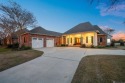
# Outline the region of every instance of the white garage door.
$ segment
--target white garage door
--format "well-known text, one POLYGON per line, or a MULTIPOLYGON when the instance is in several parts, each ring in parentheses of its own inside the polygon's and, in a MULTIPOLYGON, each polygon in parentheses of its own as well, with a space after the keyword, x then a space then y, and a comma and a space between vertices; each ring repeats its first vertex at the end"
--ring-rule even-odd
POLYGON ((46 42, 46 47, 54 47, 54 39, 47 39, 46 42))
POLYGON ((32 38, 32 48, 42 48, 43 46, 43 38, 32 38))

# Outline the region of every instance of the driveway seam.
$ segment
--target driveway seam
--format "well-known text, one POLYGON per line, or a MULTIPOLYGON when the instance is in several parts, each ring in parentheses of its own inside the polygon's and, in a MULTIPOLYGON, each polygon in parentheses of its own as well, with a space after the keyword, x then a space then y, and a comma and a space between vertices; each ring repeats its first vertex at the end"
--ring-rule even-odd
POLYGON ((86 54, 87 50, 87 48, 84 53, 84 56, 86 54))
POLYGON ((53 58, 65 60, 71 61, 80 62, 78 60, 74 60, 61 58, 48 56, 43 56, 46 57, 53 58))

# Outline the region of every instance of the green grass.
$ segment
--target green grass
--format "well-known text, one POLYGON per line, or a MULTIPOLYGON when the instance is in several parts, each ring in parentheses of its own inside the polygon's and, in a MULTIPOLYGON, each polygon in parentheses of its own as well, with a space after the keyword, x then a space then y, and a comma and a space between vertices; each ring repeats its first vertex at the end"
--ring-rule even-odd
POLYGON ((88 56, 83 58, 80 63, 73 78, 72 83, 113 83, 113 81, 118 82, 116 83, 125 82, 125 56, 116 55, 112 56, 114 55, 91 55, 93 56, 88 56))
POLYGON ((10 50, 11 49, 8 49, 4 47, 0 47, 0 54, 2 52, 6 52, 10 50))
POLYGON ((0 71, 2 71, 17 65, 24 63, 28 61, 36 58, 42 55, 44 53, 42 51, 30 50, 17 51, 13 51, 8 49, 1 48, 3 49, 0 49, 1 50, 0 53, 0 71))

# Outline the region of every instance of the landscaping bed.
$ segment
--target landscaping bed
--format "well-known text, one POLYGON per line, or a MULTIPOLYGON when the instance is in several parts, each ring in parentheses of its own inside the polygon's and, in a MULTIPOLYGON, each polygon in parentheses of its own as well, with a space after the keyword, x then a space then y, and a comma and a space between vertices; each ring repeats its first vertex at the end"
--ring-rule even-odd
POLYGON ((15 51, 14 51, 10 49, 4 48, 0 48, 0 71, 3 71, 4 70, 12 67, 23 63, 38 57, 42 55, 44 53, 42 51, 30 50, 15 51))
POLYGON ((90 56, 87 56, 83 58, 79 64, 79 65, 73 78, 72 83, 125 83, 125 56, 115 55, 94 55, 90 56))

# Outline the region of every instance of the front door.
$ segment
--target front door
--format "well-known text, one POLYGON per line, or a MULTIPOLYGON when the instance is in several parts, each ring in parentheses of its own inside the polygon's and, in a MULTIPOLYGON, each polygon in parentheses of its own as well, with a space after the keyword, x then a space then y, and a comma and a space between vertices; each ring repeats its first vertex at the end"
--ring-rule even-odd
POLYGON ((76 45, 80 45, 81 43, 80 42, 80 38, 75 38, 75 43, 76 45))

